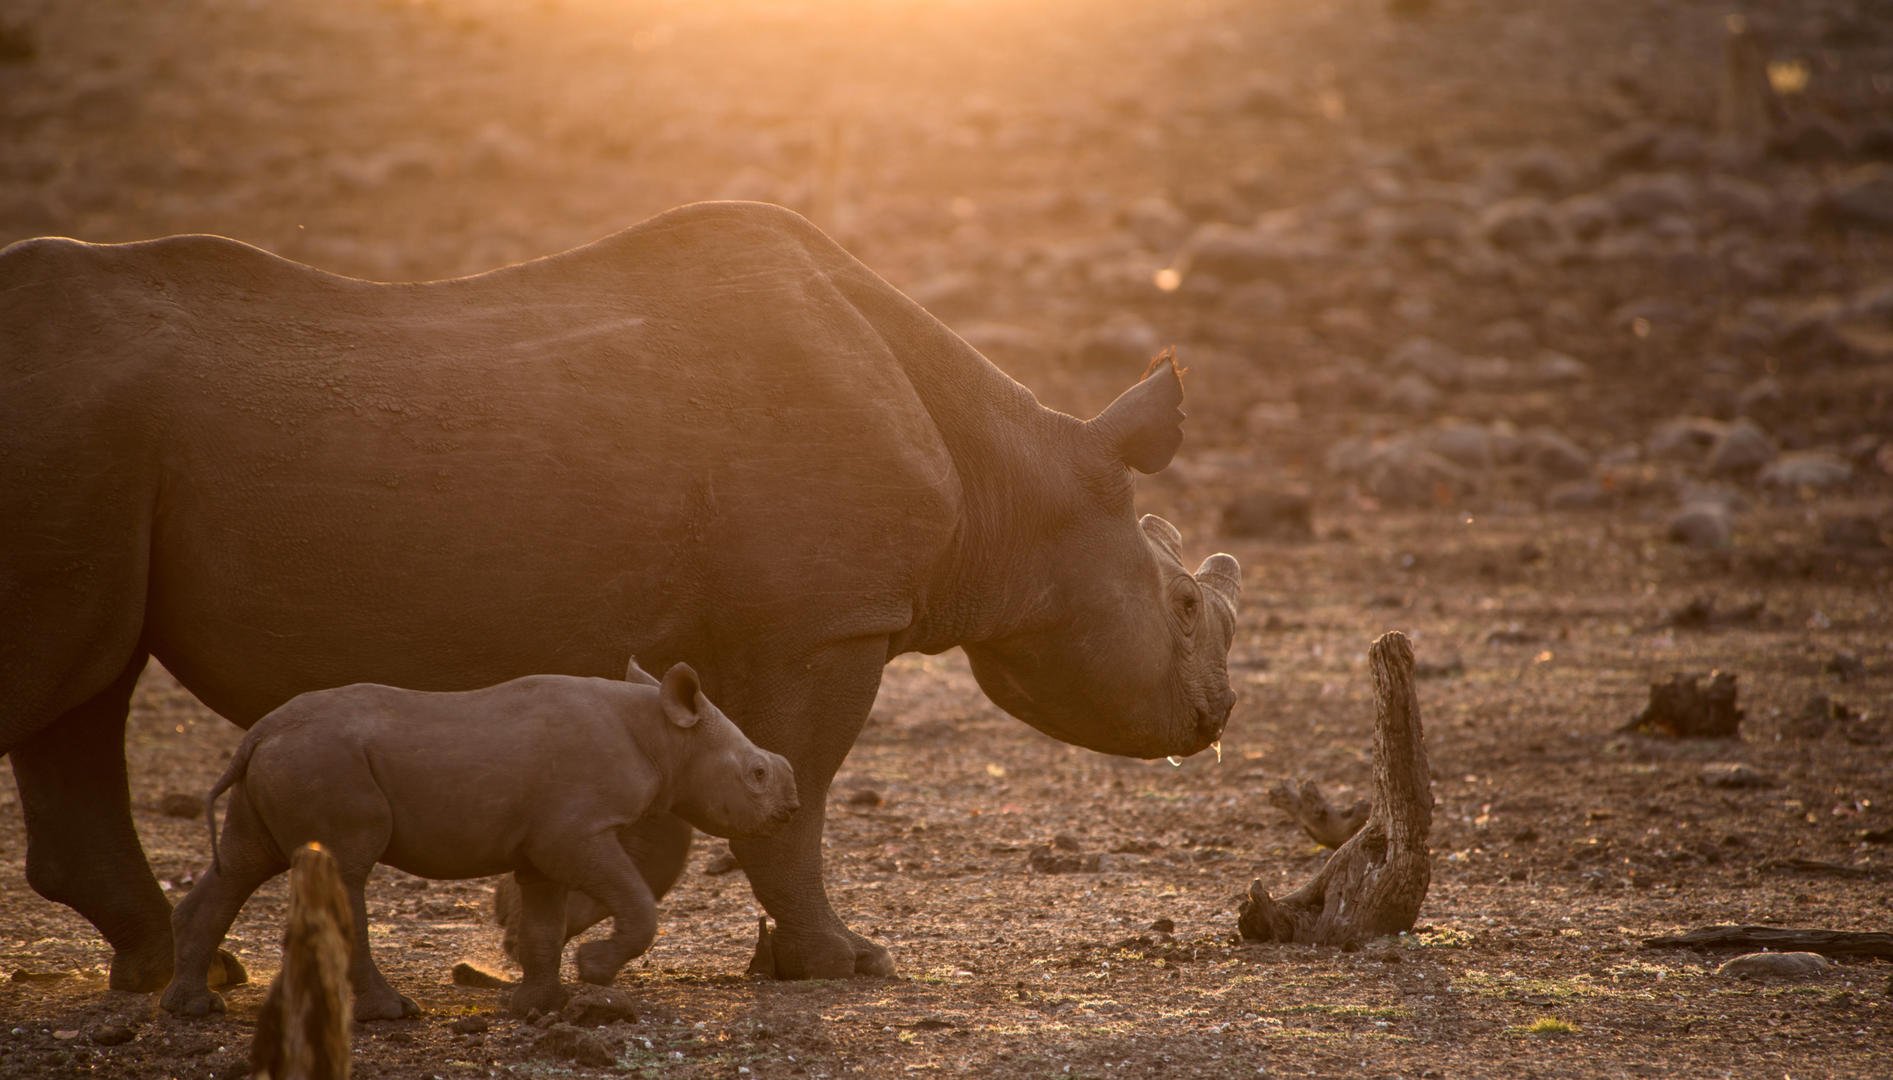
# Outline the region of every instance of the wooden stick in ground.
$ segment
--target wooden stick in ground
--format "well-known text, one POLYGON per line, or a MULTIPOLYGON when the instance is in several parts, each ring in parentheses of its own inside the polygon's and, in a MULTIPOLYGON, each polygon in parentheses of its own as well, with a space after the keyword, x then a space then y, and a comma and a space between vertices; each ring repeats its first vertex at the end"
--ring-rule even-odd
POLYGON ((251 1049, 252 1075, 277 1080, 347 1080, 350 1074, 352 1001, 348 970, 354 929, 348 897, 333 858, 317 844, 306 844, 292 855, 289 914, 285 937, 283 964, 261 1007, 251 1049))
POLYGON ((1893 959, 1893 933, 1844 931, 1747 925, 1715 925, 1695 929, 1684 934, 1653 937, 1643 940, 1644 947, 1665 948, 1730 949, 1812 952, 1837 957, 1876 957, 1893 959))
POLYGON ((1366 825, 1337 850, 1309 884, 1279 900, 1271 899, 1259 880, 1253 883, 1239 914, 1238 929, 1246 940, 1330 944, 1344 944, 1412 928, 1430 882, 1430 853, 1426 843, 1432 810, 1430 780, 1413 680, 1413 650, 1405 635, 1393 630, 1376 639, 1369 652, 1377 709, 1373 762, 1375 795, 1366 825))
POLYGON ((1312 780, 1304 780, 1298 786, 1287 780, 1281 780, 1270 792, 1268 797, 1271 804, 1287 813, 1311 839, 1330 849, 1339 848, 1364 825, 1368 815, 1369 803, 1363 799, 1344 809, 1335 809, 1312 780))

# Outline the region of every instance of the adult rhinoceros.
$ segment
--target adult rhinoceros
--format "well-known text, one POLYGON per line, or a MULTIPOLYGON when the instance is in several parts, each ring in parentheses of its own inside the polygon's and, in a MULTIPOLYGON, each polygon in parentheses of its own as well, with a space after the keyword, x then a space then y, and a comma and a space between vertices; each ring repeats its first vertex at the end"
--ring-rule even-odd
MULTIPOLYGON (((775 918, 774 969, 786 977, 891 972, 887 951, 845 928, 823 890, 820 847, 825 791, 863 724, 891 656, 963 647, 981 687, 1002 708, 1054 737, 1104 752, 1145 757, 1195 753, 1219 737, 1233 701, 1225 669, 1240 578, 1235 559, 1215 554, 1192 575, 1179 561, 1177 531, 1161 519, 1133 517, 1131 473, 1164 468, 1181 442, 1181 385, 1174 365, 1160 365, 1089 422, 1053 411, 798 215, 760 203, 689 205, 574 251, 460 280, 378 284, 331 275, 226 239, 191 235, 109 247, 42 238, 0 252, 0 746, 11 755, 29 834, 26 875, 36 892, 82 912, 114 946, 111 987, 156 990, 172 967, 169 909, 146 864, 129 811, 123 739, 129 694, 150 655, 214 711, 245 726, 298 692, 360 681, 442 690, 478 687, 532 672, 617 675, 631 653, 659 669, 685 657, 703 673, 705 689, 757 742, 794 762, 804 810, 774 838, 734 845, 759 900, 775 918)), ((642 842, 677 854, 680 825, 651 828, 642 842)))

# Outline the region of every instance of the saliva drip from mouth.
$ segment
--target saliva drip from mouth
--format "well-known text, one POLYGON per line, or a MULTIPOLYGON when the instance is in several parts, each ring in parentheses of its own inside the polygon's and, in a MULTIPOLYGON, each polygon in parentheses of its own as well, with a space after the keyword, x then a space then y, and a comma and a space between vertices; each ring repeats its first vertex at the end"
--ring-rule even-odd
MULTIPOLYGON (((1222 745, 1220 739, 1210 743, 1210 749, 1214 752, 1217 763, 1220 764, 1222 760, 1222 745)), ((1176 755, 1168 755, 1165 760, 1174 767, 1180 767, 1183 763, 1183 757, 1176 755)))

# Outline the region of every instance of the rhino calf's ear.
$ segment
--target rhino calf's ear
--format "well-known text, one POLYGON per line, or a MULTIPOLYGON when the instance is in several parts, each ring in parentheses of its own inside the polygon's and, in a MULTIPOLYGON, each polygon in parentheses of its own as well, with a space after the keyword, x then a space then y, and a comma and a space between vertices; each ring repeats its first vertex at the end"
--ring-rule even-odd
POLYGON ((660 685, 660 704, 667 719, 678 728, 690 728, 697 724, 702 715, 700 683, 695 672, 688 664, 680 662, 669 668, 660 685))
POLYGON ((629 683, 637 685, 660 686, 659 680, 641 667, 634 655, 629 660, 624 680, 629 683))
POLYGON ((1155 473, 1168 465, 1182 442, 1182 386, 1173 351, 1167 351, 1152 363, 1151 369, 1142 380, 1119 396, 1111 405, 1085 424, 1086 430, 1123 464, 1144 473, 1155 473))

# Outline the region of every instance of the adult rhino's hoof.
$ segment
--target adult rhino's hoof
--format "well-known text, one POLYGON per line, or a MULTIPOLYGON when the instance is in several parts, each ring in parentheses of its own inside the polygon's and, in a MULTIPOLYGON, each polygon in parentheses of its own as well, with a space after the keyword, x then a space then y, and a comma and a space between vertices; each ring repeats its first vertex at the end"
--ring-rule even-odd
POLYGON ((405 996, 391 990, 383 992, 372 992, 357 997, 354 1004, 354 1019, 358 1022, 366 1022, 403 1019, 420 1015, 421 1010, 417 1003, 405 996))
POLYGON ((154 937, 152 941, 139 947, 116 951, 111 961, 108 985, 111 990, 139 993, 152 993, 165 989, 172 977, 174 955, 170 936, 167 932, 161 939, 154 937))
POLYGON ((766 920, 759 920, 758 942, 747 972, 753 976, 789 980, 892 976, 895 970, 890 954, 885 948, 851 931, 815 935, 793 934, 778 927, 771 931, 766 920))
POLYGON ((174 983, 165 990, 159 1005, 165 1010, 180 1017, 197 1018, 225 1011, 226 1006, 221 996, 207 989, 194 989, 188 990, 174 983))

